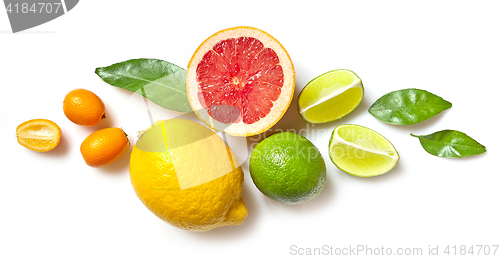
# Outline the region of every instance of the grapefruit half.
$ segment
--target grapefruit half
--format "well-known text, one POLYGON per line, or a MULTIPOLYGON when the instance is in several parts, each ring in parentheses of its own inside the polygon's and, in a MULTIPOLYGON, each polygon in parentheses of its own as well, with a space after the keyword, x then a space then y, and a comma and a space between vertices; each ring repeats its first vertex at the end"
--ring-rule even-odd
POLYGON ((264 132, 278 122, 289 106, 292 99, 295 86, 295 72, 291 59, 283 46, 271 35, 257 28, 240 26, 227 29, 217 32, 204 41, 195 52, 188 65, 186 81, 188 100, 194 112, 205 124, 213 129, 235 136, 250 136, 264 132))

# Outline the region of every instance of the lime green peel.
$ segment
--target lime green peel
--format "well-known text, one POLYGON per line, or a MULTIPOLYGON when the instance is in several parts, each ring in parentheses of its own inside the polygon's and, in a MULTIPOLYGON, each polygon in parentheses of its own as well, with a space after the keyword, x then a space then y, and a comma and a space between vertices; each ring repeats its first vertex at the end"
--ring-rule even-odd
POLYGON ((362 100, 364 95, 364 90, 361 79, 353 72, 349 70, 341 69, 331 71, 323 74, 310 81, 304 88, 299 95, 298 100, 298 109, 301 116, 309 123, 325 123, 337 120, 349 114, 358 107, 362 100))
POLYGON ((378 133, 368 128, 362 126, 350 124, 344 124, 338 126, 333 130, 329 145, 329 153, 331 161, 341 170, 352 175, 363 177, 371 177, 385 174, 394 168, 398 162, 400 157, 395 148, 387 139, 378 133))
POLYGON ((266 196, 276 201, 286 204, 299 204, 315 198, 323 189, 326 182, 326 164, 319 150, 307 139, 301 135, 290 132, 280 132, 272 135, 257 144, 250 157, 250 162, 249 169, 252 180, 258 189, 266 196))

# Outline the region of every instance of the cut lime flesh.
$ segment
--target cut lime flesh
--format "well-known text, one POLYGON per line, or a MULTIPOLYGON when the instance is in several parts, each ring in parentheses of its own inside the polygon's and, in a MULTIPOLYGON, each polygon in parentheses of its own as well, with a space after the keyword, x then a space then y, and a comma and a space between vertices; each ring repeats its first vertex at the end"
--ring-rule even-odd
POLYGON ((386 138, 374 131, 363 126, 348 124, 336 126, 333 132, 329 145, 329 152, 332 162, 341 170, 353 175, 363 177, 370 177, 380 175, 388 172, 399 162, 399 155, 394 147, 386 138))
POLYGON ((353 72, 348 70, 333 70, 322 75, 310 81, 303 89, 298 98, 298 104, 299 112, 304 119, 311 123, 325 123, 340 119, 353 111, 359 105, 363 98, 364 94, 364 89, 361 81, 357 75, 353 72))

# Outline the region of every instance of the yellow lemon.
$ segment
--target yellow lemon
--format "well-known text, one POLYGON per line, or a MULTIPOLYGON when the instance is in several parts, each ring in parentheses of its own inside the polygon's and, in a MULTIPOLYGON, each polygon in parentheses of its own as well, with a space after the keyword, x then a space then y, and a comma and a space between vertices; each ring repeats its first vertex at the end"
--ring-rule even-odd
POLYGON ((247 215, 247 209, 242 198, 243 173, 235 155, 221 138, 208 128, 190 120, 180 119, 170 119, 157 122, 145 131, 141 132, 138 140, 132 151, 129 170, 131 181, 137 195, 146 207, 161 219, 178 228, 194 231, 206 231, 222 226, 242 224, 247 215))

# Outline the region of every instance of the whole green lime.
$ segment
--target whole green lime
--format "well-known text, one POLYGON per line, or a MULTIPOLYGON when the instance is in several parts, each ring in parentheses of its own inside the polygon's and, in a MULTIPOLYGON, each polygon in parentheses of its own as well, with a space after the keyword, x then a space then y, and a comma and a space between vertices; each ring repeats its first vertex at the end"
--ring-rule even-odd
POLYGON ((318 195, 324 187, 326 180, 326 166, 324 160, 319 151, 309 140, 302 136, 291 132, 282 132, 274 134, 257 144, 252 153, 250 159, 250 173, 253 181, 257 188, 266 196, 276 201, 287 204, 299 204, 312 199, 318 195))

